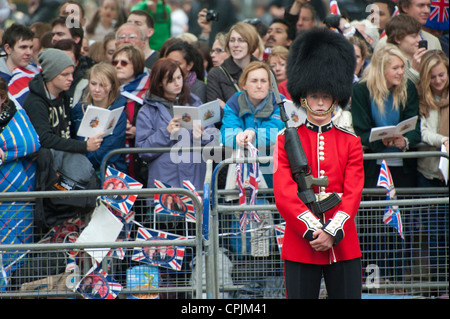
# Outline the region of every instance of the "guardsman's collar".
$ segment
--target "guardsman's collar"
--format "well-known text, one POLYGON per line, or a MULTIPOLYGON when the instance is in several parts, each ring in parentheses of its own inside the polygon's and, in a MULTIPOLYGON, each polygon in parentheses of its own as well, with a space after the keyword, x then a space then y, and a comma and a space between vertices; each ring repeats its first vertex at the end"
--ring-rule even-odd
POLYGON ((333 124, 331 121, 328 123, 320 126, 311 122, 307 119, 306 118, 305 124, 307 128, 317 133, 323 133, 328 131, 332 129, 333 128, 333 124))

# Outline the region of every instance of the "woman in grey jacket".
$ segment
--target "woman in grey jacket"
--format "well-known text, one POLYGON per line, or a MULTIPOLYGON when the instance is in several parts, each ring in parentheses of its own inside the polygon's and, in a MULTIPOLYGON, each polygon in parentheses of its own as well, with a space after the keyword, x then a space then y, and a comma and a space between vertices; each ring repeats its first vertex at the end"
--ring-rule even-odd
MULTIPOLYGON (((201 105, 199 98, 189 92, 184 83, 184 77, 180 66, 175 62, 166 58, 162 58, 153 66, 150 82, 150 89, 142 107, 138 113, 136 127, 136 147, 150 148, 155 147, 166 147, 201 146, 211 143, 217 144, 217 133, 214 127, 203 128, 195 126, 192 130, 181 128, 180 117, 173 117, 173 105, 190 105, 194 107, 201 105)), ((143 153, 139 156, 148 163, 148 187, 153 188, 155 179, 175 187, 183 187, 183 180, 189 180, 198 189, 203 189, 203 184, 206 171, 206 165, 200 152, 188 153, 184 152, 180 155, 176 153, 143 153)))

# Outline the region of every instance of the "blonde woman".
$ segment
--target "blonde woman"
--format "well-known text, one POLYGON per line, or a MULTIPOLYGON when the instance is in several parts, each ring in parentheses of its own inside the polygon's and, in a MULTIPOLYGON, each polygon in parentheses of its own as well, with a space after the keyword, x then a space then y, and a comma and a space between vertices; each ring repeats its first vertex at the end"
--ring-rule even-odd
MULTIPOLYGON (((115 68, 110 64, 105 61, 95 65, 91 68, 89 73, 88 94, 82 103, 79 103, 72 109, 71 114, 73 133, 76 134, 82 120, 84 114, 88 106, 91 105, 110 110, 113 110, 126 105, 126 99, 120 94, 119 87, 119 83, 115 68)), ((93 165, 95 169, 99 169, 105 155, 112 150, 125 147, 125 134, 127 122, 125 111, 122 113, 112 134, 104 137, 102 142, 98 150, 86 153, 86 155, 93 165)), ((127 172, 127 168, 124 156, 119 154, 109 158, 107 164, 125 173, 127 172)), ((77 136, 77 139, 82 140, 85 138, 77 136)))
POLYGON ((291 100, 290 94, 287 90, 287 78, 286 74, 287 60, 289 51, 286 47, 282 46, 276 46, 271 49, 271 52, 266 61, 274 72, 276 77, 277 84, 279 92, 283 95, 288 99, 291 100))
POLYGON ((228 58, 219 66, 212 68, 208 74, 207 89, 207 101, 219 99, 223 108, 226 101, 238 91, 240 91, 238 81, 245 67, 251 62, 258 60, 252 55, 259 47, 259 43, 260 37, 255 28, 250 24, 243 22, 239 22, 233 26, 228 33, 226 39, 226 45, 225 50, 230 53, 230 57, 228 58))
MULTIPOLYGON (((418 115, 418 100, 417 91, 413 83, 405 77, 406 60, 401 51, 395 45, 387 44, 376 49, 372 57, 370 65, 366 69, 362 80, 353 87, 351 110, 353 121, 353 126, 356 134, 361 137, 361 142, 373 152, 397 152, 406 151, 412 146, 420 142, 420 121, 418 121, 415 129, 403 135, 398 135, 392 138, 385 138, 380 141, 369 142, 370 133, 372 128, 393 125, 412 117, 418 115)), ((391 158, 386 160, 394 180, 395 187, 414 187, 416 183, 416 163, 414 159, 391 158)), ((375 187, 379 171, 379 166, 382 160, 377 159, 377 169, 367 163, 365 167, 367 170, 366 183, 365 187, 375 187)))
MULTIPOLYGON (((442 145, 444 145, 448 154, 449 150, 449 60, 443 51, 437 50, 432 50, 425 53, 422 58, 420 66, 420 79, 417 86, 419 97, 419 112, 421 120, 421 134, 423 142, 433 147, 433 150, 440 150, 442 145)), ((439 157, 418 158, 418 187, 441 187, 445 186, 438 168, 439 162, 439 157)))

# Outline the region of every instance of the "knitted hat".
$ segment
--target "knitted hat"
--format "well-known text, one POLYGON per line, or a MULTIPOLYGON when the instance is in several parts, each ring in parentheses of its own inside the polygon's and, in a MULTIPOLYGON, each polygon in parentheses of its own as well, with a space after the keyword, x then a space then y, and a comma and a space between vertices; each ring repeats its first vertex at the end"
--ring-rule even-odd
POLYGON ((69 55, 58 49, 50 48, 46 49, 39 53, 38 57, 38 61, 42 68, 42 74, 46 82, 50 81, 58 75, 65 69, 70 66, 74 66, 73 60, 69 56, 69 55))

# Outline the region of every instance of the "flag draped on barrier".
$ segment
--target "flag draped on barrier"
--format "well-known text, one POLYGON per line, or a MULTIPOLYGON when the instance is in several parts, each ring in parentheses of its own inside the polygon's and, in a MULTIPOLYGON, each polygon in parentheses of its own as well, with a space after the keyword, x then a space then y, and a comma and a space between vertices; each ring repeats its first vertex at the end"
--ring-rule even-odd
MULTIPOLYGON (((154 194, 155 210, 154 208, 155 213, 171 215, 172 216, 184 216, 188 222, 196 222, 195 206, 191 198, 184 194, 177 194, 154 194)), ((199 197, 199 194, 191 182, 184 180, 183 183, 183 187, 193 192, 197 196, 199 197)), ((162 189, 169 188, 174 188, 170 185, 165 183, 158 180, 154 180, 154 185, 158 188, 162 189)))
MULTIPOLYGON (((168 268, 175 270, 180 271, 182 267, 182 263, 184 256, 185 246, 152 246, 150 247, 136 247, 133 254, 132 259, 133 261, 142 262, 152 265, 168 268)), ((154 229, 151 229, 140 227, 136 237, 136 241, 145 241, 170 240, 174 240, 174 241, 186 239, 186 238, 178 235, 154 229)))
MULTIPOLYGON (((392 177, 389 169, 385 160, 383 160, 381 165, 379 177, 378 176, 377 186, 385 187, 386 191, 386 196, 387 200, 396 200, 396 193, 392 177)), ((386 207, 386 209, 383 218, 383 222, 387 225, 394 227, 399 233, 402 239, 404 239, 402 223, 401 216, 399 209, 397 205, 390 205, 386 207)))

